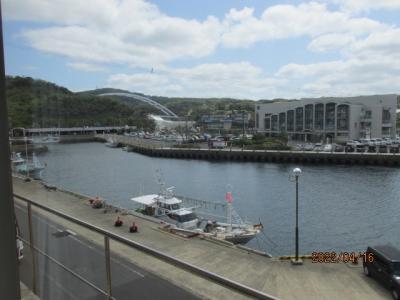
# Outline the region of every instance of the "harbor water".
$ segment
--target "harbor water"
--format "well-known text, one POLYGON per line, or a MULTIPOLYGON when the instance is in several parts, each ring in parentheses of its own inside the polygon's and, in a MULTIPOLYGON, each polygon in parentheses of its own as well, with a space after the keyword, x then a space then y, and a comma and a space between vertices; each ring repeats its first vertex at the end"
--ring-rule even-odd
POLYGON ((249 246, 263 250, 275 255, 294 254, 295 204, 295 183, 291 180, 290 175, 294 167, 300 167, 303 172, 299 180, 299 215, 300 253, 305 254, 324 251, 364 251, 367 245, 385 244, 389 243, 400 247, 400 236, 396 234, 400 221, 400 169, 391 167, 324 165, 301 165, 245 162, 218 162, 194 160, 155 158, 106 147, 100 143, 82 143, 78 144, 49 144, 49 151, 38 158, 47 165, 43 173, 43 180, 51 184, 82 194, 102 197, 112 204, 131 209, 134 204, 128 199, 139 195, 158 192, 157 175, 159 169, 167 185, 176 187, 176 193, 187 197, 215 202, 225 203, 224 196, 227 190, 232 190, 234 207, 242 218, 255 223, 263 222, 265 236, 261 235, 250 242, 249 246))

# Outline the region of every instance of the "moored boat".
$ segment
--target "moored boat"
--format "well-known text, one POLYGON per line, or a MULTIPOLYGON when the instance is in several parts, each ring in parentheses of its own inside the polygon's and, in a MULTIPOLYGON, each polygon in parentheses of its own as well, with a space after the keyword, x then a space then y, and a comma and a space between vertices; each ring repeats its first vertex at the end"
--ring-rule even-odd
POLYGON ((35 144, 46 144, 59 143, 60 141, 60 137, 58 136, 50 135, 46 135, 48 136, 40 137, 36 137, 32 139, 32 142, 35 144))
POLYGON ((36 156, 34 152, 31 160, 22 158, 21 154, 19 153, 13 153, 12 158, 11 156, 12 169, 13 171, 27 176, 36 179, 41 179, 43 170, 44 170, 44 166, 39 160, 36 156))
POLYGON ((199 216, 194 211, 197 207, 188 208, 183 206, 183 201, 174 195, 174 187, 164 189, 164 184, 161 184, 160 194, 150 194, 132 198, 130 199, 141 206, 136 211, 148 216, 160 219, 166 223, 176 228, 181 229, 227 241, 237 244, 245 244, 255 237, 263 228, 262 224, 249 224, 243 221, 240 217, 234 210, 232 204, 233 199, 232 194, 228 192, 226 196, 227 203, 226 208, 226 216, 227 222, 221 222, 204 218, 199 216))
POLYGON ((105 144, 108 147, 113 148, 117 148, 119 145, 118 141, 114 140, 111 138, 109 138, 105 144))

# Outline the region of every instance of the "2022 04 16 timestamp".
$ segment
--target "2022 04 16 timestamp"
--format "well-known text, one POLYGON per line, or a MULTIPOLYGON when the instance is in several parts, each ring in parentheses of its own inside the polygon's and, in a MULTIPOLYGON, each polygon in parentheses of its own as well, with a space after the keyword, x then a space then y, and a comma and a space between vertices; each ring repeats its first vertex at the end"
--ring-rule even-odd
POLYGON ((364 262, 371 263, 374 261, 374 257, 372 253, 362 252, 338 252, 332 251, 334 252, 312 252, 311 259, 313 263, 341 263, 339 262, 346 263, 358 263, 359 261, 364 262))

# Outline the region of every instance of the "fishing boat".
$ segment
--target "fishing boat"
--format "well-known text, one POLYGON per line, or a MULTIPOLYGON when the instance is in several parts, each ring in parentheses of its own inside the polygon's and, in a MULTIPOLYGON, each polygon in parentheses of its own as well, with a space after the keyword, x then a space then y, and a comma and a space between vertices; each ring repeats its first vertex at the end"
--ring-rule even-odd
POLYGON ((36 156, 34 152, 32 155, 32 160, 22 158, 21 153, 13 153, 12 157, 11 158, 12 167, 13 171, 27 176, 36 179, 41 179, 42 175, 42 171, 44 170, 44 167, 36 156))
POLYGON ((25 163, 25 159, 23 158, 22 157, 20 152, 13 152, 11 156, 11 162, 13 166, 14 166, 25 163))
POLYGON ((108 147, 113 148, 117 148, 119 145, 118 141, 115 140, 111 138, 109 138, 105 144, 108 147))
POLYGON ((258 234, 260 233, 263 228, 261 222, 257 224, 251 224, 244 222, 237 212, 235 211, 232 203, 233 201, 233 197, 231 192, 226 192, 225 199, 227 203, 226 208, 226 222, 212 221, 208 220, 206 225, 203 230, 218 239, 222 239, 236 244, 246 244, 258 234))
POLYGON ((122 147, 122 150, 128 152, 133 152, 133 147, 129 145, 122 147))
POLYGON ((243 221, 235 211, 232 205, 233 197, 229 191, 226 195, 227 204, 226 207, 226 222, 221 222, 198 216, 194 211, 197 207, 188 208, 183 206, 183 201, 174 195, 174 187, 165 188, 162 182, 159 194, 152 194, 131 198, 132 201, 141 206, 136 211, 148 216, 160 219, 172 226, 206 236, 210 236, 221 240, 225 240, 237 244, 245 244, 257 235, 263 228, 262 224, 249 224, 243 221))
POLYGON ((44 137, 37 137, 32 139, 32 142, 35 144, 46 144, 59 143, 60 141, 60 137, 58 136, 52 135, 48 135, 44 137))
POLYGON ((162 220, 165 222, 175 226, 178 228, 196 230, 200 220, 191 208, 182 207, 182 200, 177 198, 173 195, 173 191, 174 187, 170 187, 162 190, 159 194, 153 194, 136 197, 131 199, 133 201, 143 206, 143 208, 136 210, 142 213, 162 220))

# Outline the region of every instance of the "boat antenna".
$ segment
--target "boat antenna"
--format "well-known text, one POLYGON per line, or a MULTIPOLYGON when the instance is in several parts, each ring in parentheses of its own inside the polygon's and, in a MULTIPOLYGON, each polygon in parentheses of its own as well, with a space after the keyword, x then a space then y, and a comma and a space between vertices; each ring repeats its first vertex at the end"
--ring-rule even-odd
POLYGON ((156 169, 157 179, 158 183, 160 187, 160 189, 159 194, 161 195, 165 193, 165 182, 164 182, 162 173, 160 169, 156 169))

